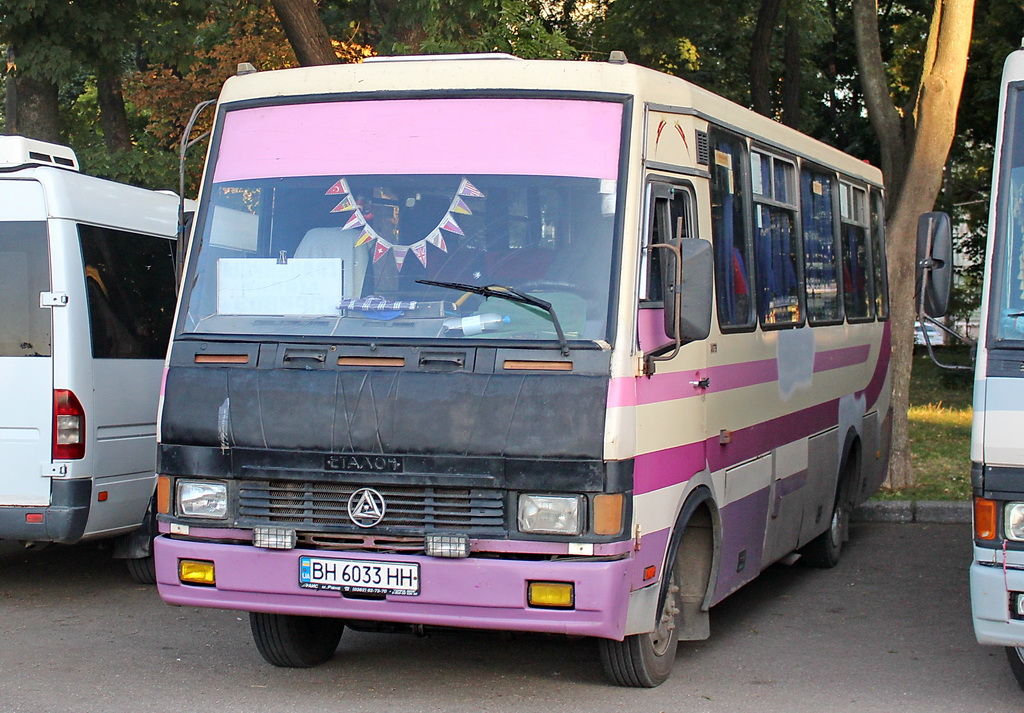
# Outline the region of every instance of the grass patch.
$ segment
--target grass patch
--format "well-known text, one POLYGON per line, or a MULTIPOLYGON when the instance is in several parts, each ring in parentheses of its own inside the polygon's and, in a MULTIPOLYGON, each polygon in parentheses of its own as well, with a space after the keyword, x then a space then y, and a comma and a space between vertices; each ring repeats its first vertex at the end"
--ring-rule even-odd
MULTIPOLYGON (((932 363, 924 349, 919 347, 915 349, 910 391, 909 428, 912 461, 916 486, 900 489, 882 488, 873 498, 885 500, 936 500, 943 501, 968 500, 971 494, 970 473, 970 441, 972 410, 973 373, 944 370, 932 363)), ((945 363, 970 364, 970 352, 967 347, 946 347, 936 350, 937 357, 945 363)))

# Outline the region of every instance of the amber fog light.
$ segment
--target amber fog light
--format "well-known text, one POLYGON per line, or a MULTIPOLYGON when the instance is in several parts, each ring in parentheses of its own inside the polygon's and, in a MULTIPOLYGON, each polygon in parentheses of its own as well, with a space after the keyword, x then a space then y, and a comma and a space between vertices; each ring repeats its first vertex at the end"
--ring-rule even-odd
POLYGON ((528 582, 528 602, 531 607, 541 608, 574 609, 574 584, 562 582, 528 582))
POLYGON ((185 559, 178 560, 179 579, 181 583, 193 585, 214 586, 216 582, 215 577, 214 562, 210 561, 185 559))

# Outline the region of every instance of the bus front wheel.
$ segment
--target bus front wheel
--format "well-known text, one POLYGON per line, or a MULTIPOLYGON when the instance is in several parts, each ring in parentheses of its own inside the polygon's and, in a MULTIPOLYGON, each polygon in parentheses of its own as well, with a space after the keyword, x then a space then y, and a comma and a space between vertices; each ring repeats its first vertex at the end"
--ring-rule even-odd
POLYGON ((250 625, 255 643, 262 657, 273 666, 292 668, 308 668, 324 663, 332 657, 337 647, 344 629, 344 623, 339 619, 250 612, 250 625))
POLYGON ((648 633, 629 635, 622 641, 599 639, 599 653, 605 673, 612 682, 620 686, 653 688, 666 681, 672 670, 678 645, 679 584, 674 567, 669 575, 664 604, 655 630, 648 633))
POLYGON ((1020 687, 1024 690, 1024 647, 1006 647, 1006 652, 1010 667, 1020 687))

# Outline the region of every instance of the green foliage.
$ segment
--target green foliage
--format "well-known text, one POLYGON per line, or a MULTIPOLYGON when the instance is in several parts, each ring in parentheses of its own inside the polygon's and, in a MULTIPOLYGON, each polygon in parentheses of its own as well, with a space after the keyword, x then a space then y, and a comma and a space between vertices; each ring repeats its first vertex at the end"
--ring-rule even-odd
MULTIPOLYGON (((970 498, 970 445, 972 412, 973 372, 943 370, 930 360, 923 348, 918 347, 914 355, 910 388, 910 409, 908 413, 911 453, 916 483, 913 487, 894 490, 882 490, 873 498, 883 500, 902 499, 925 500, 964 500, 970 498)), ((936 354, 944 363, 971 364, 971 349, 961 346, 939 347, 936 354)))

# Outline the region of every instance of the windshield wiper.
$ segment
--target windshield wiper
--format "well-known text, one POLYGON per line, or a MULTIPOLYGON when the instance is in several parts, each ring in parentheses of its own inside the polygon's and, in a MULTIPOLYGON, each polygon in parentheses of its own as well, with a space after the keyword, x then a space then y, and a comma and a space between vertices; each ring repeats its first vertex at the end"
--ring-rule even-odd
POLYGON ((536 307, 544 311, 550 316, 559 341, 561 355, 569 356, 569 347, 557 316, 551 303, 531 295, 526 294, 512 287, 496 284, 484 286, 480 286, 464 283, 428 280, 416 280, 417 283, 477 294, 486 297, 493 297, 536 307))

